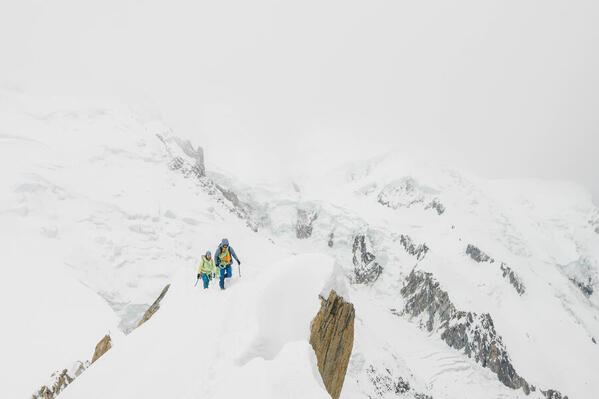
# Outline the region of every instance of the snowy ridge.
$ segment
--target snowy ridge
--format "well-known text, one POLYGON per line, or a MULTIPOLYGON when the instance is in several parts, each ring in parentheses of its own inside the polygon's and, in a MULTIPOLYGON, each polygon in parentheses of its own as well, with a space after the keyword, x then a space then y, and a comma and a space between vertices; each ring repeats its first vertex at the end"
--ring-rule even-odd
POLYGON ((570 184, 532 181, 488 181, 442 165, 387 156, 281 184, 241 182, 227 172, 195 143, 177 137, 158 117, 117 104, 91 104, 81 107, 34 101, 18 94, 2 92, 0 114, 3 189, 0 199, 0 235, 9 248, 3 255, 11 286, 1 292, 2 303, 20 305, 7 310, 2 341, 16 343, 7 349, 0 375, 17 376, 4 384, 10 397, 27 397, 47 381, 52 371, 89 358, 98 339, 110 332, 114 346, 60 394, 60 398, 200 397, 327 397, 308 341, 309 325, 318 309, 318 297, 333 288, 356 306, 354 346, 341 398, 558 398, 549 387, 571 398, 595 398, 599 392, 595 363, 599 353, 599 301, 597 293, 599 262, 598 212, 584 191, 570 184), (215 248, 221 237, 228 237, 243 263, 224 293, 193 287, 199 255, 215 248), (167 283, 172 285, 152 319, 133 331, 144 312, 167 283), (474 261, 467 251, 469 243, 489 254, 487 261, 474 261))
POLYGON ((96 398, 163 397, 168 396, 184 398, 199 397, 229 398, 246 395, 248 387, 252 385, 252 397, 329 397, 319 379, 314 353, 308 343, 309 323, 319 309, 318 294, 330 278, 333 268, 333 260, 319 255, 303 255, 288 258, 280 264, 260 268, 250 264, 256 271, 240 280, 235 280, 227 291, 219 292, 217 285, 206 291, 194 289, 186 272, 175 276, 172 286, 155 316, 127 337, 127 344, 112 349, 63 393, 61 398, 96 398), (148 383, 148 376, 153 376, 155 382, 164 380, 165 384, 148 383), (163 340, 175 330, 176 340, 163 340), (203 384, 196 384, 199 377, 203 384), (282 297, 291 298, 282 302, 282 297))

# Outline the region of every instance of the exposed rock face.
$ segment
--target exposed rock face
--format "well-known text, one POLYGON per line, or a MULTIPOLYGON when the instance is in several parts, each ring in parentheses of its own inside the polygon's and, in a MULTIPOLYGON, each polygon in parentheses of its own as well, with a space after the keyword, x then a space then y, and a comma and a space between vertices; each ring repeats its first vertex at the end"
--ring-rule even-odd
POLYGON ((568 399, 568 397, 566 396, 562 396, 562 394, 560 392, 550 389, 546 391, 541 390, 541 393, 548 399, 568 399))
MULTIPOLYGON (((68 385, 92 364, 113 347, 110 335, 106 335, 96 344, 91 362, 76 362, 74 367, 69 370, 65 369, 59 373, 55 373, 51 376, 54 380, 52 384, 42 386, 38 392, 32 395, 32 399, 54 399, 68 385)), ((154 302, 147 310, 138 324, 138 327, 144 323, 152 317, 160 307, 160 303, 170 287, 168 283, 154 302)))
POLYGON ((429 247, 425 243, 421 244, 415 245, 410 237, 402 234, 400 237, 400 242, 404 248, 410 255, 415 256, 417 260, 421 260, 429 251, 429 247))
POLYGON ((234 192, 219 185, 215 183, 216 188, 221 192, 226 199, 230 201, 233 205, 237 207, 241 206, 241 202, 238 197, 234 192))
POLYGON ((382 373, 375 369, 373 365, 370 365, 367 370, 368 377, 373 385, 376 393, 379 397, 383 397, 389 392, 397 395, 407 393, 410 389, 409 382, 404 380, 402 377, 394 377, 392 373, 389 369, 385 369, 382 373))
MULTIPOLYGON (((502 272, 502 276, 511 284, 519 295, 522 295, 526 292, 524 284, 521 279, 508 265, 501 261, 500 268, 502 272)), ((479 263, 487 262, 489 263, 493 263, 496 261, 480 249, 472 244, 468 244, 466 252, 472 259, 479 263)))
POLYGON ((522 388, 527 395, 536 388, 531 385, 515 371, 506 348, 500 335, 496 332, 492 318, 489 314, 479 314, 472 312, 458 311, 451 301, 446 291, 442 290, 438 282, 433 278, 432 274, 419 271, 412 271, 408 277, 405 285, 401 290, 401 294, 407 299, 402 314, 419 319, 421 328, 426 328, 428 332, 440 331, 442 339, 451 347, 464 352, 469 357, 495 373, 503 384, 514 389, 522 388))
POLYGON ((574 278, 570 278, 570 279, 581 291, 584 295, 588 297, 592 295, 594 291, 591 278, 590 277, 586 283, 581 282, 574 278))
POLYGON ((442 215, 445 211, 445 206, 436 198, 430 202, 430 203, 425 206, 425 209, 434 209, 437 213, 438 215, 442 215))
POLYGON ((595 233, 599 234, 599 211, 596 211, 595 214, 594 218, 591 218, 588 222, 594 230, 595 233))
POLYGON ((431 332, 439 328, 439 323, 443 325, 455 314, 456 310, 447 293, 441 289, 437 281, 433 279, 432 274, 416 271, 412 271, 407 279, 407 283, 400 291, 402 295, 406 300, 404 308, 404 312, 414 317, 419 317, 421 327, 426 327, 427 331, 431 332))
POLYGON ((424 202, 424 196, 419 187, 417 182, 412 177, 405 177, 384 187, 377 197, 377 201, 381 204, 390 208, 395 209, 403 207, 409 208, 412 205, 424 202))
POLYGON ((317 211, 310 209, 298 209, 297 212, 296 235, 297 239, 304 239, 309 238, 312 234, 313 227, 313 223, 318 217, 317 211))
POLYGON ((468 244, 466 251, 466 255, 467 253, 471 258, 477 262, 481 263, 482 262, 487 262, 494 263, 494 259, 492 258, 477 247, 471 244, 468 244))
POLYGON ((495 373, 503 384, 514 389, 522 388, 526 394, 530 393, 530 385, 516 373, 502 340, 495 330, 492 318, 489 314, 478 314, 471 312, 456 312, 445 326, 441 336, 449 346, 464 352, 468 357, 472 357, 484 367, 488 368, 495 373))
POLYGON ((599 280, 599 275, 597 271, 597 264, 593 264, 592 260, 585 256, 581 256, 579 259, 561 267, 568 279, 586 296, 589 297, 593 295, 594 291, 595 282, 599 280))
POLYGON ((356 283, 370 283, 376 281, 382 273, 383 268, 375 260, 376 258, 373 252, 372 245, 369 239, 363 234, 355 236, 352 249, 353 253, 354 275, 356 283))
POLYGON ((355 311, 353 305, 345 301, 333 289, 329 295, 328 299, 321 298, 321 308, 311 323, 311 329, 310 342, 316 354, 318 368, 326 388, 333 399, 338 399, 341 392, 353 346, 354 336, 354 325, 355 311))
MULTIPOLYGON (((53 383, 41 387, 38 392, 32 395, 32 399, 53 399, 69 385, 76 378, 92 364, 113 347, 110 335, 106 335, 96 344, 91 362, 88 361, 84 363, 79 361, 69 370, 65 369, 61 372, 52 373, 53 383)), ((170 287, 170 284, 167 284, 153 304, 147 310, 138 324, 138 327, 150 319, 153 315, 160 307, 160 303, 170 287)))
POLYGON ((525 294, 525 287, 521 280, 513 270, 504 263, 502 262, 500 266, 502 273, 503 277, 509 280, 510 284, 515 288, 519 295, 525 294))
POLYGON ((389 397, 389 395, 405 398, 411 392, 410 396, 416 399, 432 399, 431 396, 421 393, 415 392, 407 380, 400 376, 398 377, 394 376, 392 372, 388 367, 383 370, 377 370, 372 364, 367 368, 366 372, 370 381, 374 388, 374 392, 378 397, 383 398, 389 397))
POLYGON ((253 208, 251 205, 240 200, 235 192, 217 184, 211 179, 207 177, 204 162, 204 153, 201 147, 195 150, 189 141, 184 141, 176 137, 165 137, 157 135, 158 139, 164 144, 166 152, 170 158, 168 166, 171 170, 180 172, 185 178, 195 178, 199 186, 210 195, 215 197, 216 201, 232 213, 245 220, 247 224, 252 230, 257 231, 263 221, 260 217, 256 216, 253 208))
POLYGON ((51 376, 53 382, 47 385, 43 385, 38 391, 32 395, 32 399, 54 399, 77 377, 89 366, 89 362, 84 363, 80 362, 76 362, 70 369, 64 369, 60 372, 54 372, 51 376))
POLYGON ((197 149, 194 149, 193 146, 189 140, 182 140, 178 138, 174 138, 175 141, 184 153, 188 156, 195 160, 191 170, 197 177, 202 177, 206 175, 205 171, 204 156, 204 152, 202 147, 198 145, 197 149))
POLYGON ((170 284, 167 284, 163 289, 159 296, 158 297, 154 302, 147 310, 144 314, 142 318, 138 323, 138 327, 140 326, 147 321, 157 312, 160 307, 160 303, 168 291, 169 287, 170 289, 170 284))
POLYGON ((95 348, 93 356, 91 362, 92 364, 97 360, 104 354, 112 347, 110 335, 105 335, 97 344, 95 348))

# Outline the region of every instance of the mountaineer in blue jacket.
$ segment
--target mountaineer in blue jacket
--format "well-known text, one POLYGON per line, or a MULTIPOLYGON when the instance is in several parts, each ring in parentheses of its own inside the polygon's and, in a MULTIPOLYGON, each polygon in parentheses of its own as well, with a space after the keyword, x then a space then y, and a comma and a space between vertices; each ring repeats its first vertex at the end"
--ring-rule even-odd
POLYGON ((220 276, 219 285, 222 290, 225 290, 224 283, 225 278, 230 278, 232 275, 232 268, 231 270, 232 259, 235 259, 240 266, 240 262, 234 250, 229 244, 228 239, 224 238, 221 242, 216 251, 214 257, 217 268, 220 269, 220 276))

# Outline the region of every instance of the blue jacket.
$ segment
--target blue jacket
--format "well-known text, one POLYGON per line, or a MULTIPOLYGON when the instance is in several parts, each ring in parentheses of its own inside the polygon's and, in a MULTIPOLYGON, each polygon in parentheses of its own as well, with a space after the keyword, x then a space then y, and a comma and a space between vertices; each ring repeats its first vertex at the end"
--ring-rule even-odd
MULTIPOLYGON (((216 265, 216 266, 220 266, 220 260, 219 256, 221 252, 224 245, 228 245, 228 249, 231 256, 234 260, 235 259, 239 264, 240 262, 234 250, 229 244, 227 239, 223 239, 219 245, 215 253, 213 258, 214 258, 216 265)), ((224 266, 222 267, 226 266, 228 265, 222 265, 224 266)))

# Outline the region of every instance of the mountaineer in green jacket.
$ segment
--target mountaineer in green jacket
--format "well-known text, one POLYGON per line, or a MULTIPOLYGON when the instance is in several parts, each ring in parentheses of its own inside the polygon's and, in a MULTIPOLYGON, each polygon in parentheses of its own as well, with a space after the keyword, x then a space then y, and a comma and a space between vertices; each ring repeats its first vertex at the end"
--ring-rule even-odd
POLYGON ((198 280, 201 278, 203 282, 204 289, 209 288, 209 283, 211 279, 215 276, 216 272, 216 267, 210 251, 207 251, 205 255, 202 258, 201 262, 199 266, 197 276, 198 280))

